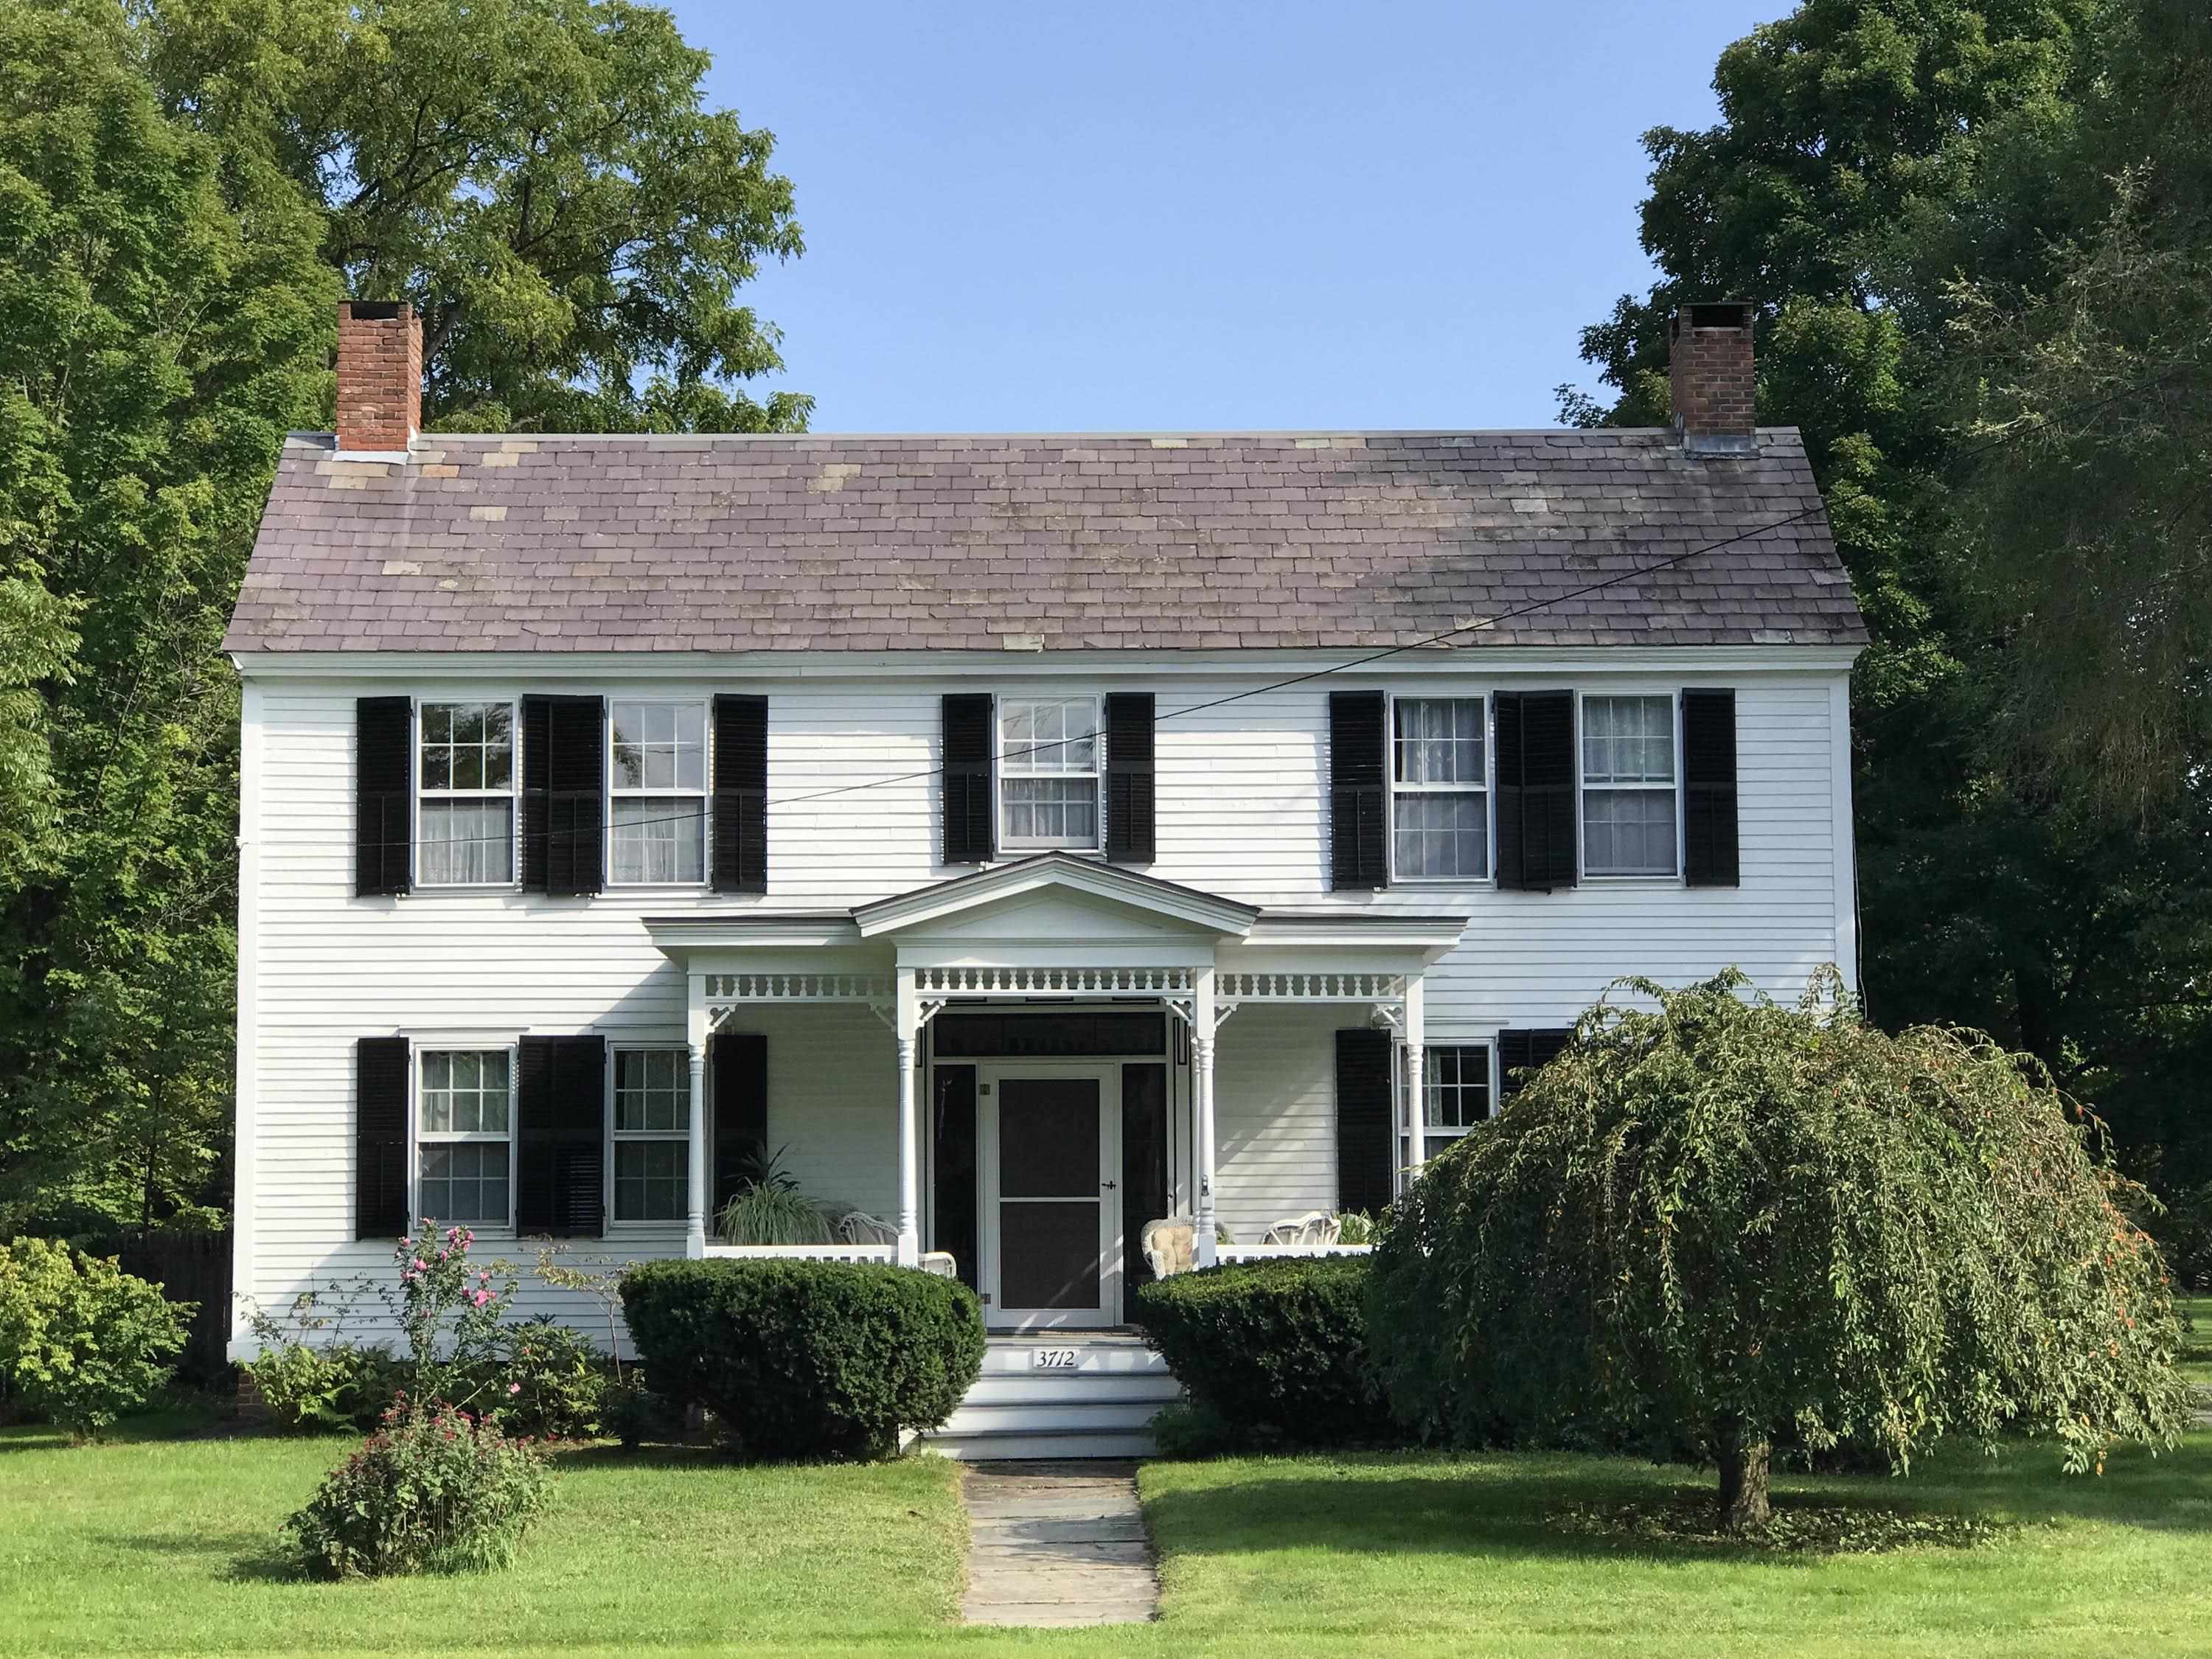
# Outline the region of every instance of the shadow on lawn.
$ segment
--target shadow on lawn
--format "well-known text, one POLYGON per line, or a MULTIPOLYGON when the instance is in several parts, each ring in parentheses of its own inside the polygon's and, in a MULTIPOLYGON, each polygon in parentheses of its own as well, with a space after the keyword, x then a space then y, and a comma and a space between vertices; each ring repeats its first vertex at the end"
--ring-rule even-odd
MULTIPOLYGON (((1729 1545, 1726 1541, 1577 1533, 1558 1519, 1564 1510, 1648 1506, 1683 1492, 1718 1503, 1712 1472, 1635 1462, 1472 1455, 1340 1460, 1363 1471, 1352 1478, 1288 1478, 1262 1472, 1230 1484, 1147 1495, 1146 1513, 1156 1538, 1172 1552, 1210 1555, 1298 1547, 1360 1553, 1422 1553, 1498 1558, 1604 1559, 1632 1554, 1646 1559, 1759 1564, 1781 1568, 1829 1559, 1827 1552, 1729 1545)), ((2007 1447, 2001 1464, 1978 1465, 1960 1449, 1915 1476, 1807 1477, 1778 1470, 1774 1498, 1778 1511, 1814 1508, 1982 1519, 1998 1525, 2030 1527, 2081 1520, 2161 1531, 2212 1532, 2212 1443, 2202 1436, 2155 1460, 2134 1449, 2101 1477, 2060 1475, 2056 1446, 2007 1447)))

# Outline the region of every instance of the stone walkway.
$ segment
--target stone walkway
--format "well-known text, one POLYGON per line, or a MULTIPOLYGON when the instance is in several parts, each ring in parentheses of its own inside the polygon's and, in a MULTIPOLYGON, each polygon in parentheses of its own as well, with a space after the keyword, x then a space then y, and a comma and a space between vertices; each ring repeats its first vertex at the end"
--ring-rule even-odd
POLYGON ((1060 1627, 1146 1621, 1158 1615, 1158 1585, 1137 1495, 1133 1462, 1088 1462, 969 1464, 963 1472, 963 1495, 972 1521, 968 1583, 962 1613, 969 1624, 1060 1627))

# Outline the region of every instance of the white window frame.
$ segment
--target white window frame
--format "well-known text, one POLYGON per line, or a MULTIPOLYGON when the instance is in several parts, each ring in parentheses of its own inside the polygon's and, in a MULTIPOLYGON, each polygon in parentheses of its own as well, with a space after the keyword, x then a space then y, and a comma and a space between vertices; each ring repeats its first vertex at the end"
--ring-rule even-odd
POLYGON ((1392 886, 1449 888, 1494 887, 1498 871, 1494 702, 1487 690, 1475 692, 1392 694, 1385 699, 1385 836, 1389 859, 1389 882, 1392 886), (1397 705, 1401 700, 1408 702, 1476 702, 1481 705, 1484 756, 1482 784, 1486 830, 1486 872, 1483 876, 1401 877, 1396 866, 1396 799, 1399 792, 1445 794, 1474 793, 1468 785, 1401 784, 1398 781, 1397 705))
POLYGON ((522 880, 521 817, 520 802, 523 750, 520 700, 463 693, 415 697, 410 724, 410 830, 414 888, 435 891, 519 891, 522 880), (423 783, 424 717, 428 708, 467 706, 506 707, 509 714, 510 781, 506 790, 427 790, 423 783), (422 878, 424 841, 422 832, 422 811, 427 795, 435 800, 509 801, 511 877, 504 880, 477 882, 433 882, 422 878))
POLYGON ((1575 708, 1574 747, 1576 836, 1579 880, 1585 882, 1660 886, 1684 885, 1685 854, 1682 706, 1680 687, 1630 686, 1577 691, 1575 708), (1671 784, 1602 784, 1593 787, 1603 792, 1633 790, 1673 793, 1675 869, 1671 872, 1594 872, 1588 866, 1589 839, 1585 796, 1589 788, 1583 738, 1585 729, 1584 703, 1590 699, 1663 699, 1669 702, 1673 779, 1671 784))
POLYGON ((999 851, 1024 854, 1053 850, 1079 854, 1103 853, 1106 833, 1104 787, 1106 757, 1103 699, 1098 694, 1039 693, 994 696, 992 714, 993 728, 994 836, 999 851), (1068 780, 1084 777, 1080 772, 1007 772, 1004 721, 1007 708, 1013 704, 1090 704, 1093 732, 1093 765, 1090 776, 1093 786, 1095 836, 1088 844, 1078 845, 1035 838, 1012 838, 1006 832, 1006 780, 1040 777, 1068 780))
POLYGON ((514 1234, 517 1194, 520 1069, 519 1041, 512 1036, 440 1033, 434 1036, 411 1037, 409 1046, 407 1189, 410 1224, 419 1224, 425 1218, 421 1202, 422 1149, 426 1146, 505 1143, 507 1149, 507 1214, 502 1220, 465 1220, 456 1218, 435 1218, 443 1225, 466 1225, 480 1234, 514 1234), (483 1132, 427 1132, 422 1127, 422 1063, 430 1054, 505 1054, 508 1070, 507 1129, 503 1136, 483 1132))
MULTIPOLYGON (((1495 1117, 1498 1109, 1500 1036, 1493 1032, 1424 1042, 1422 1048, 1422 1098, 1415 1115, 1420 1124, 1422 1159, 1424 1163, 1445 1149, 1428 1150, 1431 1140, 1456 1141, 1476 1127, 1429 1126, 1426 1122, 1426 1097, 1435 1080, 1434 1056, 1439 1049, 1480 1048, 1485 1051, 1486 1078, 1484 1122, 1495 1117)), ((1406 1112, 1407 1085, 1404 1064, 1404 1044, 1393 1044, 1394 1095, 1398 1113, 1392 1134, 1401 1170, 1410 1167, 1411 1150, 1407 1142, 1406 1112)))
POLYGON ((710 702, 698 698, 609 694, 605 697, 603 764, 607 784, 603 833, 605 849, 607 887, 629 890, 701 890, 709 884, 713 872, 713 720, 710 702), (697 799, 700 807, 700 878, 690 881, 625 881, 617 878, 615 806, 617 799, 697 799), (615 758, 616 708, 620 704, 665 707, 692 711, 699 715, 702 753, 701 787, 696 790, 677 787, 624 787, 620 782, 615 758))
MULTIPOLYGON (((681 1231, 688 1224, 688 1185, 690 1156, 689 1116, 690 1080, 689 1048, 681 1040, 657 1042, 640 1041, 609 1045, 605 1116, 605 1212, 610 1230, 646 1232, 681 1231), (617 1148, 619 1144, 672 1141, 684 1148, 685 1212, 666 1219, 624 1218, 619 1215, 617 1200, 617 1148), (676 1131, 620 1129, 617 1102, 622 1054, 665 1052, 676 1056, 679 1119, 676 1131)), ((714 1218, 708 1218, 708 1231, 714 1231, 714 1218)))

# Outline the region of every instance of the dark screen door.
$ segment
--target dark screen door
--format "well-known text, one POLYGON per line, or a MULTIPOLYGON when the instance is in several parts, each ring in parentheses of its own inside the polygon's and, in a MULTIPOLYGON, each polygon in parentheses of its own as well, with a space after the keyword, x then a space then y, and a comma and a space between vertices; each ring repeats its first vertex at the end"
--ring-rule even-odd
POLYGON ((999 1306, 1002 1311, 1091 1311, 1102 1305, 1102 1091, 1097 1077, 1055 1079, 1003 1078, 999 1083, 999 1306))

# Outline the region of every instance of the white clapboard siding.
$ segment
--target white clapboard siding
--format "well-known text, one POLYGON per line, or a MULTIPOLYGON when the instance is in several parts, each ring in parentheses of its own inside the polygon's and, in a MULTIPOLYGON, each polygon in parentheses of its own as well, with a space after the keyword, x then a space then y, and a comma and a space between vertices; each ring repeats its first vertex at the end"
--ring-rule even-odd
MULTIPOLYGON (((563 900, 509 893, 419 891, 400 901, 353 896, 355 698, 404 690, 426 701, 559 690, 702 699, 726 684, 544 678, 520 659, 513 683, 248 676, 241 961, 241 1253, 239 1291, 272 1306, 316 1279, 388 1267, 386 1247, 351 1243, 353 1039, 398 1032, 602 1033, 617 1042, 682 1042, 685 990, 678 971, 647 939, 641 918, 701 910, 839 909, 964 872, 939 864, 938 700, 947 690, 1061 691, 1064 679, 933 679, 887 667, 880 681, 845 677, 743 682, 769 699, 769 892, 757 899, 665 887, 563 900)), ((1502 1025, 1564 1025, 1626 972, 1678 982, 1736 963, 1775 995, 1793 996, 1818 967, 1850 951, 1847 770, 1839 672, 1699 673, 1695 682, 1737 689, 1741 887, 1692 891, 1674 882, 1596 881, 1551 895, 1502 893, 1483 885, 1337 895, 1328 890, 1328 693, 1352 684, 1437 695, 1434 675, 1351 678, 1273 690, 1183 716, 1176 711, 1271 684, 1258 669, 1246 679, 1125 672, 1097 684, 1158 696, 1158 877, 1256 904, 1370 914, 1470 913, 1465 941, 1431 973, 1425 1005, 1431 1041, 1490 1041, 1502 1025)), ((1220 1216, 1243 1239, 1280 1218, 1334 1203, 1332 1030, 1360 1013, 1246 1006, 1222 1026, 1218 1054, 1220 1216)), ((771 1137, 807 1190, 885 1214, 896 1207, 891 1036, 865 1007, 765 1010, 747 1025, 770 1034, 771 1137)), ((681 1253, 680 1227, 576 1247, 579 1253, 630 1257, 681 1253)), ((576 1299, 535 1286, 522 1310, 588 1317, 576 1299)), ((1488 687, 1476 654, 1464 678, 1468 695, 1488 687)), ((1645 672, 1626 690, 1662 689, 1645 672)))

